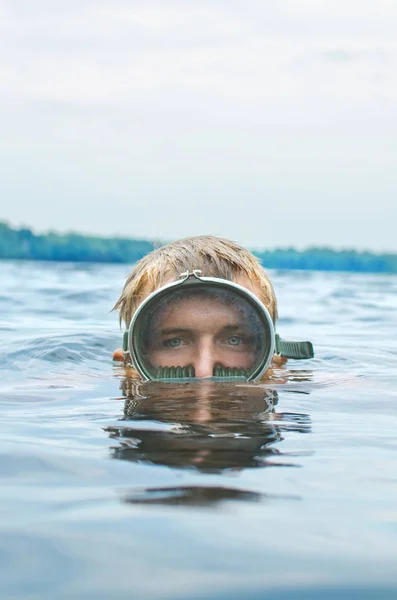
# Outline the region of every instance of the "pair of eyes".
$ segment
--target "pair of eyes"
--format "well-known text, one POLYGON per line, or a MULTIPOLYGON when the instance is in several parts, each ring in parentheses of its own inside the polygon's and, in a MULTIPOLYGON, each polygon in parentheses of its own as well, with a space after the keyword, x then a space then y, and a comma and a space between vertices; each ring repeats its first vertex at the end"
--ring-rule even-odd
MULTIPOLYGON (((224 339, 224 343, 229 346, 236 347, 247 343, 248 339, 241 336, 234 335, 228 337, 224 339)), ((187 344, 187 342, 181 338, 175 337, 163 341, 163 346, 170 348, 177 348, 187 344)))

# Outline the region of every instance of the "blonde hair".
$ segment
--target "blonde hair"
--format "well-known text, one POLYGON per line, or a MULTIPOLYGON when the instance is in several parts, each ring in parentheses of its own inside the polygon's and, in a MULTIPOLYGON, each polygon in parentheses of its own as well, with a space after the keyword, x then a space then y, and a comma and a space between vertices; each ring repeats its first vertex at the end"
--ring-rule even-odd
POLYGON ((234 242, 213 236, 197 236, 179 240, 168 244, 153 251, 137 262, 127 279, 121 294, 113 309, 119 311, 120 323, 124 322, 127 328, 135 311, 140 304, 148 295, 168 282, 176 279, 184 272, 200 268, 203 276, 211 276, 235 282, 238 276, 245 275, 251 283, 258 286, 260 290, 260 298, 271 315, 273 322, 277 320, 277 302, 273 288, 269 278, 259 261, 254 255, 234 242))

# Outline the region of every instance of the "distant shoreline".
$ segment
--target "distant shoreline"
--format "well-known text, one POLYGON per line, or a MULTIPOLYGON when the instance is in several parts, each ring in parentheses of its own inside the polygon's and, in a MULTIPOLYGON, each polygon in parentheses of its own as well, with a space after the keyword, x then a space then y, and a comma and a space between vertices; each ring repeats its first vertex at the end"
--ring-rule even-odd
MULTIPOLYGON (((0 221, 0 259, 91 263, 130 264, 134 263, 159 245, 153 241, 122 238, 110 238, 72 233, 68 234, 49 233, 36 235, 28 228, 16 229, 0 221)), ((364 252, 352 250, 336 250, 324 247, 301 250, 290 248, 282 248, 273 250, 253 251, 254 254, 260 258, 264 268, 312 271, 331 271, 393 274, 397 273, 397 254, 364 252)))

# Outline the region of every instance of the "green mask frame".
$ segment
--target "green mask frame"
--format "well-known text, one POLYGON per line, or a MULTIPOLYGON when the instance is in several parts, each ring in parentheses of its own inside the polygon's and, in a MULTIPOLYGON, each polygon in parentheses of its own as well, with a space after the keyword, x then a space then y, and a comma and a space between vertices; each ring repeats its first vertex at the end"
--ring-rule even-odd
POLYGON ((240 285, 231 281, 213 277, 204 277, 200 275, 201 271, 196 271, 183 273, 179 279, 160 288, 148 296, 140 305, 136 311, 126 332, 123 337, 123 345, 126 361, 134 367, 145 381, 183 381, 196 379, 194 365, 180 366, 150 367, 143 351, 145 331, 144 323, 148 323, 159 303, 172 296, 176 291, 196 292, 202 289, 208 289, 221 292, 232 293, 249 307, 262 329, 261 339, 265 341, 259 357, 251 369, 246 369, 221 365, 215 365, 212 380, 231 380, 258 381, 268 368, 275 353, 281 357, 300 360, 313 358, 314 352, 312 343, 308 341, 285 341, 275 331, 274 324, 268 311, 264 305, 252 292, 240 285))

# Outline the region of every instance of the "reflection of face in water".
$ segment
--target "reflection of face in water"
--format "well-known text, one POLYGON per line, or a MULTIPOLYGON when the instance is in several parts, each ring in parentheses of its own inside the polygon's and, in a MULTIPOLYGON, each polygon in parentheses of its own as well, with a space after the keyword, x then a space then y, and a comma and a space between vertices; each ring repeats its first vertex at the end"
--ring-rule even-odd
MULTIPOLYGON (((226 469, 238 469, 250 467, 264 467, 273 463, 272 457, 278 453, 273 445, 282 440, 283 419, 290 421, 284 429, 302 431, 307 431, 309 427, 306 415, 289 415, 285 419, 282 413, 274 413, 274 407, 277 403, 277 393, 260 385, 210 382, 176 384, 153 382, 139 383, 125 380, 124 390, 131 386, 125 404, 125 415, 119 426, 107 429, 117 442, 112 449, 112 457, 120 459, 166 465, 172 467, 196 469, 206 472, 220 472, 226 469)), ((279 456, 277 461, 280 466, 290 463, 279 456)))
MULTIPOLYGON (((257 384, 246 383, 205 381, 177 383, 155 382, 141 382, 127 378, 122 381, 122 389, 125 396, 124 415, 118 426, 108 427, 107 431, 112 439, 111 456, 116 459, 149 464, 163 465, 169 468, 186 469, 207 473, 221 474, 225 471, 259 467, 296 466, 292 459, 283 455, 276 445, 283 440, 283 431, 310 432, 310 420, 308 415, 274 412, 278 400, 277 392, 257 384)), ((267 495, 231 485, 229 478, 219 478, 209 484, 206 479, 189 485, 188 478, 183 478, 183 485, 168 487, 131 488, 123 496, 123 500, 128 503, 206 506, 226 501, 262 501, 267 495)))
POLYGON ((261 357, 264 343, 264 333, 258 316, 248 302, 227 291, 216 292, 212 291, 192 291, 187 294, 178 292, 169 300, 160 302, 151 319, 147 329, 145 346, 147 359, 152 368, 193 365, 196 378, 212 377, 216 366, 244 369, 248 372, 254 369, 261 357))
POLYGON ((143 418, 150 420, 182 424, 188 426, 197 426, 207 428, 209 432, 216 433, 230 428, 234 431, 239 428, 240 432, 250 426, 250 421, 256 422, 261 419, 271 420, 278 400, 277 392, 257 384, 247 383, 205 381, 201 382, 168 383, 164 382, 139 382, 135 380, 125 379, 122 384, 123 393, 126 397, 124 409, 124 420, 129 421, 143 418))

